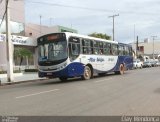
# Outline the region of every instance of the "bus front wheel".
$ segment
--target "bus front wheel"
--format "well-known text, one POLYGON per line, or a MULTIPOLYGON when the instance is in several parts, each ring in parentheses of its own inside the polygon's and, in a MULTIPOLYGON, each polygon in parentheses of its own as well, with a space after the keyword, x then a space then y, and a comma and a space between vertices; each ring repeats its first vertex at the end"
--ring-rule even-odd
POLYGON ((85 66, 84 71, 82 78, 84 80, 86 80, 91 79, 92 75, 92 72, 90 67, 89 66, 85 66))

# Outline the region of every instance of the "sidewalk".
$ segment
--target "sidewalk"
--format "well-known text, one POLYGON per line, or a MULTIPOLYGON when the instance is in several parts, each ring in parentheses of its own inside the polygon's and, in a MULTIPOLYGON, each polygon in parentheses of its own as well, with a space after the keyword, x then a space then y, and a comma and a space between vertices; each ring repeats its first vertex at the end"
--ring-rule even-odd
MULTIPOLYGON (((36 80, 40 79, 44 79, 45 78, 40 78, 38 77, 38 73, 37 72, 35 73, 14 73, 14 82, 13 83, 23 82, 24 80, 24 82, 27 81, 36 80)), ((0 74, 1 85, 9 83, 7 81, 7 74, 0 74)))

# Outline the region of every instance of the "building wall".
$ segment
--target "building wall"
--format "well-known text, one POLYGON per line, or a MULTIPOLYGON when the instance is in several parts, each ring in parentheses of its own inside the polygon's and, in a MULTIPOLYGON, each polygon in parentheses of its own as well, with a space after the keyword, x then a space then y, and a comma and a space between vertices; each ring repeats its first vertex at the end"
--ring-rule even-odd
POLYGON ((31 37, 35 39, 36 39, 40 36, 50 33, 63 32, 72 32, 77 33, 77 30, 61 26, 54 26, 50 27, 46 26, 42 26, 35 24, 33 24, 29 23, 25 25, 25 36, 31 37))
POLYGON ((30 38, 36 39, 40 36, 44 35, 49 33, 58 32, 58 27, 52 27, 54 28, 46 26, 42 26, 35 24, 34 24, 29 23, 25 25, 25 36, 32 37, 30 38))
MULTIPOLYGON (((24 0, 16 0, 18 1, 13 0, 9 0, 10 15, 12 21, 21 22, 21 23, 25 23, 25 10, 24 7, 25 9, 24 4, 24 0)), ((7 0, 3 0, 1 4, 0 5, 0 17, 1 19, 5 11, 5 1, 7 0)))
POLYGON ((4 66, 4 64, 5 66, 7 61, 6 56, 6 43, 4 42, 0 42, 0 52, 4 52, 2 53, 0 53, 0 67, 4 66))
MULTIPOLYGON (((10 27, 11 31, 11 34, 16 35, 24 36, 24 33, 25 29, 24 31, 25 16, 24 1, 25 0, 19 0, 17 1, 13 0, 9 0, 10 20, 11 20, 10 23, 11 29, 10 27)), ((2 20, 3 16, 5 12, 5 1, 7 0, 2 0, 2 3, 0 5, 0 23, 2 20)), ((5 17, 2 24, 2 25, 0 29, 0 33, 5 33, 6 31, 5 17)))
MULTIPOLYGON (((29 68, 25 66, 27 66, 27 64, 31 65, 35 65, 36 67, 37 63, 37 56, 35 52, 37 44, 36 41, 31 38, 27 37, 17 36, 11 36, 11 40, 13 45, 13 50, 16 49, 16 47, 26 48, 27 49, 31 51, 33 55, 34 56, 29 58, 25 57, 22 63, 23 69, 25 68, 29 68)), ((0 38, 0 52, 3 52, 1 53, 0 54, 0 72, 1 70, 6 71, 7 67, 6 62, 7 62, 6 53, 6 41, 5 34, 0 34, 0 37, 4 37, 2 38, 0 38)), ((14 70, 18 70, 16 69, 19 68, 20 57, 17 57, 13 59, 14 63, 13 61, 14 66, 14 70)), ((11 51, 13 52, 15 51, 11 51)))
MULTIPOLYGON (((141 42, 137 45, 140 46, 144 46, 144 54, 150 55, 153 54, 153 42, 151 41, 149 42, 144 43, 146 42, 141 42)), ((160 54, 160 41, 155 41, 154 44, 154 54, 160 54)), ((136 44, 132 44, 133 49, 136 50, 136 44)))

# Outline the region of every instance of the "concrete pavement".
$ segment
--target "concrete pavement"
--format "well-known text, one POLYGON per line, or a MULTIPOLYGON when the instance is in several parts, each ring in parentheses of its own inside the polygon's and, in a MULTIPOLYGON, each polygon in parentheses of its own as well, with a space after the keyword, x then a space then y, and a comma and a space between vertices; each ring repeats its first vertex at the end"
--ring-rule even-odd
MULTIPOLYGON (((29 81, 34 80, 44 79, 45 78, 40 78, 38 77, 38 73, 37 72, 33 72, 31 73, 14 73, 14 82, 12 83, 17 83, 29 81)), ((7 74, 0 74, 1 85, 7 84, 8 83, 7 80, 7 74)))
POLYGON ((160 97, 160 79, 159 81, 160 67, 154 67, 152 68, 147 68, 127 71, 124 75, 108 75, 101 77, 97 76, 90 80, 71 79, 65 82, 61 82, 57 79, 37 80, 37 82, 29 82, 20 84, 4 86, 0 87, 0 115, 38 116, 120 116, 124 115, 147 116, 160 116, 160 109, 159 105, 160 97))

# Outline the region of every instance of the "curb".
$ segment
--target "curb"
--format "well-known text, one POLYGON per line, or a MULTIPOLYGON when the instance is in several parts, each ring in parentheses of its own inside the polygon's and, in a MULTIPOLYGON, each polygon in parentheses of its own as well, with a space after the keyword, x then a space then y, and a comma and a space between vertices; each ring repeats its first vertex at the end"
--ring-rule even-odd
POLYGON ((14 85, 19 84, 25 83, 34 82, 45 80, 47 79, 33 79, 35 80, 31 80, 23 81, 13 82, 1 83, 1 79, 0 82, 0 86, 14 85))

